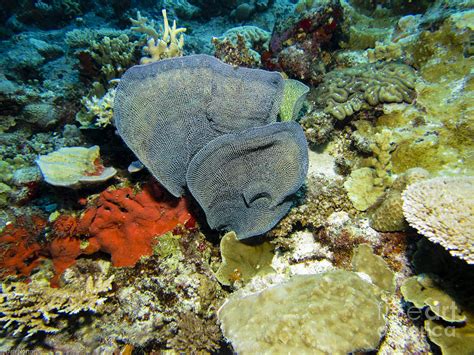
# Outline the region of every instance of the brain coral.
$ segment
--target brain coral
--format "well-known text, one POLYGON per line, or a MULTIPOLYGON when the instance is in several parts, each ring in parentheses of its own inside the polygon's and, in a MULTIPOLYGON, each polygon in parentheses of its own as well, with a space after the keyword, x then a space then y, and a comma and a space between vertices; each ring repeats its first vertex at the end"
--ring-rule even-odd
POLYGON ((211 228, 235 231, 240 239, 264 233, 272 227, 288 212, 292 203, 287 197, 296 192, 304 182, 308 167, 308 155, 303 129, 295 122, 284 122, 250 129, 240 133, 224 135, 212 141, 196 154, 190 163, 186 177, 190 191, 206 213, 207 220, 211 228))
POLYGON ((131 67, 123 76, 117 89, 114 112, 116 126, 122 138, 141 161, 172 195, 178 196, 184 193, 185 175, 189 161, 204 145, 222 134, 240 131, 252 127, 264 125, 275 121, 283 96, 284 83, 280 74, 256 69, 235 68, 207 55, 196 55, 163 60, 150 64, 131 67))
POLYGON ((319 88, 319 93, 318 104, 322 106, 326 112, 340 120, 370 106, 375 106, 381 103, 397 103, 406 102, 411 103, 415 96, 415 75, 413 69, 406 65, 393 63, 384 65, 362 65, 357 67, 340 70, 335 70, 326 75, 323 82, 319 88))
POLYGON ((403 201, 403 212, 409 224, 433 242, 440 244, 453 255, 463 259, 470 264, 474 264, 474 177, 469 176, 461 177, 439 177, 422 181, 409 185, 402 195, 403 201))

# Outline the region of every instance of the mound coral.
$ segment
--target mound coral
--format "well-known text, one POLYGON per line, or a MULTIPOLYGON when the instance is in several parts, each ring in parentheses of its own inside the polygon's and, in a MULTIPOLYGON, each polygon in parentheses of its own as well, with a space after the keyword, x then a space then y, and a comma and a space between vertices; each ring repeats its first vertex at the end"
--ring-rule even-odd
POLYGON ((365 281, 355 273, 346 271, 331 271, 322 274, 312 275, 299 275, 282 284, 268 288, 256 294, 244 295, 234 294, 221 308, 218 313, 224 335, 231 341, 237 353, 346 353, 359 350, 370 350, 376 348, 385 329, 385 304, 380 298, 377 287, 365 281))
POLYGON ((80 220, 77 227, 78 233, 88 236, 88 245, 83 249, 88 254, 99 250, 110 254, 114 266, 134 266, 142 256, 150 256, 153 252, 153 246, 155 238, 172 230, 179 225, 184 225, 191 220, 191 215, 188 210, 186 201, 182 199, 173 199, 154 184, 147 184, 140 192, 134 192, 133 188, 127 187, 116 189, 108 189, 101 193, 97 202, 97 206, 88 208, 80 220))
POLYGON ((351 68, 332 71, 324 77, 324 82, 318 87, 318 104, 328 113, 340 120, 361 110, 370 108, 379 104, 386 103, 399 103, 404 102, 411 103, 415 97, 415 75, 413 69, 406 65, 400 64, 388 64, 384 65, 362 65, 351 68))
POLYGON ((409 185, 402 195, 403 201, 403 212, 409 224, 434 243, 440 244, 454 256, 464 259, 468 264, 474 264, 474 177, 470 176, 462 177, 439 177, 422 181, 409 185))

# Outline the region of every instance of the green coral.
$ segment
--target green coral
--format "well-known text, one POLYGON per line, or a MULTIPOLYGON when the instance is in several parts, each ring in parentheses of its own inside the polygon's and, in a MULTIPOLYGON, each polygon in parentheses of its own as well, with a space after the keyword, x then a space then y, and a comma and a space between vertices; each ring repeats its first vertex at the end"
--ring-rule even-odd
POLYGON ((382 257, 374 254, 370 245, 366 244, 362 244, 355 248, 352 260, 353 271, 362 272, 370 276, 373 283, 381 289, 388 292, 393 293, 395 290, 395 281, 394 274, 390 269, 382 257))
POLYGON ((222 264, 216 272, 216 276, 220 283, 228 286, 238 282, 247 283, 250 279, 256 275, 263 275, 274 271, 270 265, 274 255, 273 251, 274 247, 268 241, 258 245, 248 245, 238 240, 234 232, 230 232, 225 234, 220 243, 222 259, 222 264))
POLYGON ((116 78, 119 78, 124 71, 133 64, 135 49, 139 42, 131 42, 129 38, 126 34, 122 34, 117 37, 111 38, 106 36, 99 41, 94 41, 89 52, 91 56, 100 67, 100 71, 105 82, 109 81, 116 78))
POLYGON ((428 178, 429 174, 426 170, 419 168, 408 169, 404 174, 397 177, 392 186, 369 210, 370 226, 380 232, 392 232, 405 230, 408 226, 404 216, 402 206, 403 206, 402 193, 409 184, 428 178))
POLYGON ((284 93, 282 102, 280 108, 280 115, 281 121, 285 121, 296 120, 300 111, 302 107, 306 96, 310 89, 304 84, 296 80, 290 79, 285 79, 284 82, 284 93))
POLYGON ((406 65, 392 63, 388 64, 359 65, 352 68, 335 70, 326 75, 323 82, 318 88, 318 97, 317 102, 328 113, 340 120, 357 112, 366 109, 370 109, 378 104, 387 103, 399 103, 404 102, 411 103, 415 97, 415 75, 413 69, 406 65))

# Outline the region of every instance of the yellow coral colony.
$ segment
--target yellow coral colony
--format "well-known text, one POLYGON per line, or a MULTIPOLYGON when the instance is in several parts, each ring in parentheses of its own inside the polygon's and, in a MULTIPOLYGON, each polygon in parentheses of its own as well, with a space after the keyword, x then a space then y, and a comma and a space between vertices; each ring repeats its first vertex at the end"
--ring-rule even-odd
POLYGON ((166 58, 182 56, 184 44, 184 36, 183 34, 186 30, 186 28, 177 28, 176 20, 173 21, 173 25, 171 28, 168 21, 166 9, 162 10, 164 30, 160 40, 159 35, 153 27, 145 23, 149 20, 145 17, 142 17, 139 12, 137 15, 137 19, 130 19, 133 25, 132 30, 146 34, 150 37, 144 49, 151 57, 142 57, 139 64, 145 64, 157 61, 166 58))

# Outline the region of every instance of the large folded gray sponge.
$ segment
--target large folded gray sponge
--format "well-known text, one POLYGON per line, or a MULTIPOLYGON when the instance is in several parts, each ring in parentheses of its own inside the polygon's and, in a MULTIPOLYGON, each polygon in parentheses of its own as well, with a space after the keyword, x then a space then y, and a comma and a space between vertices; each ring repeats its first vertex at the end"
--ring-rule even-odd
POLYGON ((296 122, 272 123, 271 124, 246 130, 242 132, 220 136, 209 143, 196 154, 189 164, 186 179, 191 193, 203 209, 211 229, 234 230, 240 240, 267 232, 287 213, 292 203, 288 197, 297 191, 304 182, 308 167, 308 157, 306 140, 302 128, 296 122))
POLYGON ((145 65, 133 66, 123 75, 118 86, 114 106, 114 119, 118 132, 129 147, 164 187, 175 196, 182 195, 186 184, 185 175, 189 161, 202 147, 215 138, 223 134, 231 133, 275 122, 283 96, 283 80, 280 74, 257 69, 235 68, 207 55, 193 55, 177 58, 167 59, 145 65))

